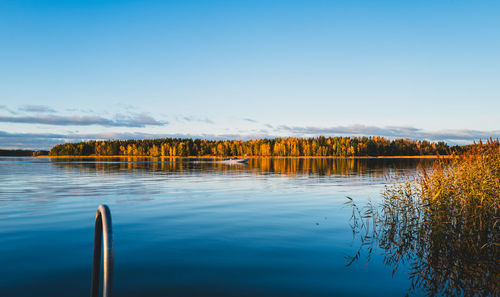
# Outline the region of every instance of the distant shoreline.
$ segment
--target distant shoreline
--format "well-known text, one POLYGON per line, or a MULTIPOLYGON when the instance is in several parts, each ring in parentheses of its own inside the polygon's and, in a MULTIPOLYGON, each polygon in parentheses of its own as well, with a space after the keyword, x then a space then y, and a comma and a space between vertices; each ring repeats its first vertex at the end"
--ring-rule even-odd
POLYGON ((227 157, 221 156, 162 156, 158 157, 148 156, 126 156, 122 155, 102 156, 89 155, 87 156, 77 156, 71 155, 57 156, 41 155, 36 157, 47 158, 80 158, 84 159, 97 158, 101 159, 112 158, 137 158, 160 159, 195 159, 193 158, 202 159, 225 159, 232 158, 269 159, 425 159, 452 158, 452 155, 424 155, 402 156, 225 156, 227 157))

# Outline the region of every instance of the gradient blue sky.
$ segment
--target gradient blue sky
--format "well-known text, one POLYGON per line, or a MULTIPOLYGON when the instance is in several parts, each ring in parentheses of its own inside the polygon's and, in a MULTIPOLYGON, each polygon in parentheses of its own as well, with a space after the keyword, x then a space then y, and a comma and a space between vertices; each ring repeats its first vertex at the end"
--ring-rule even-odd
POLYGON ((93 138, 131 138, 177 136, 220 138, 242 138, 274 136, 357 135, 376 135, 447 141, 451 143, 469 143, 476 138, 500 137, 500 1, 462 1, 458 0, 434 1, 172 1, 0 1, 0 147, 46 148, 56 143, 93 138))

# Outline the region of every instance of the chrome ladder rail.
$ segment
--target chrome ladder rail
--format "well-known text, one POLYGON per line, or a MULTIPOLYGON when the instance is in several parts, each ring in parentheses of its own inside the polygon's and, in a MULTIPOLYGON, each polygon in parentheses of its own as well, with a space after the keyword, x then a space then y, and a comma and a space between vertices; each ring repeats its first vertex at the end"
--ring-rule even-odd
POLYGON ((113 271, 113 250, 112 227, 111 213, 107 205, 100 205, 97 210, 95 221, 94 246, 93 255, 92 277, 91 288, 91 297, 99 297, 101 253, 101 246, 104 250, 103 261, 103 297, 112 297, 113 271), (105 245, 102 247, 103 240, 105 245))

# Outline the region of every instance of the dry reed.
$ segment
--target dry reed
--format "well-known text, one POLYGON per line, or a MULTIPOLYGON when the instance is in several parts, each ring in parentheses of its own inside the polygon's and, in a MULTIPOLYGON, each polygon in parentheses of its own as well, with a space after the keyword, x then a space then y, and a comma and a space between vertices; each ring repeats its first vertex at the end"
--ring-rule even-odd
POLYGON ((354 233, 361 239, 362 247, 354 257, 350 257, 350 264, 360 258, 361 252, 367 248, 369 257, 376 246, 384 252, 385 263, 393 266, 395 272, 401 264, 408 265, 411 283, 410 294, 417 288, 425 292, 428 296, 500 296, 500 146, 498 141, 489 140, 486 144, 480 143, 473 146, 469 151, 454 158, 440 159, 430 168, 421 168, 415 177, 385 187, 382 204, 371 203, 359 209, 350 198, 349 204, 353 207, 352 227, 354 233))

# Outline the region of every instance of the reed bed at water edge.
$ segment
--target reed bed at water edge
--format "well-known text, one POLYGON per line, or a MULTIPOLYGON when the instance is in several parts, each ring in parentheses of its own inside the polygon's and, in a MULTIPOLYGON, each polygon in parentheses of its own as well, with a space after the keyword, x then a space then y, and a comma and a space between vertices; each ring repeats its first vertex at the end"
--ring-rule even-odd
POLYGON ((440 159, 429 168, 420 168, 416 175, 404 180, 388 185, 382 193, 383 198, 380 204, 371 203, 359 208, 350 197, 348 203, 353 207, 352 226, 354 234, 360 237, 362 245, 357 254, 349 259, 349 265, 360 258, 363 251, 368 251, 368 255, 378 247, 384 252, 386 264, 393 266, 395 272, 401 264, 409 264, 410 270, 411 290, 419 288, 431 296, 500 296, 500 146, 498 140, 490 140, 486 143, 476 144, 468 151, 454 158, 440 159))

